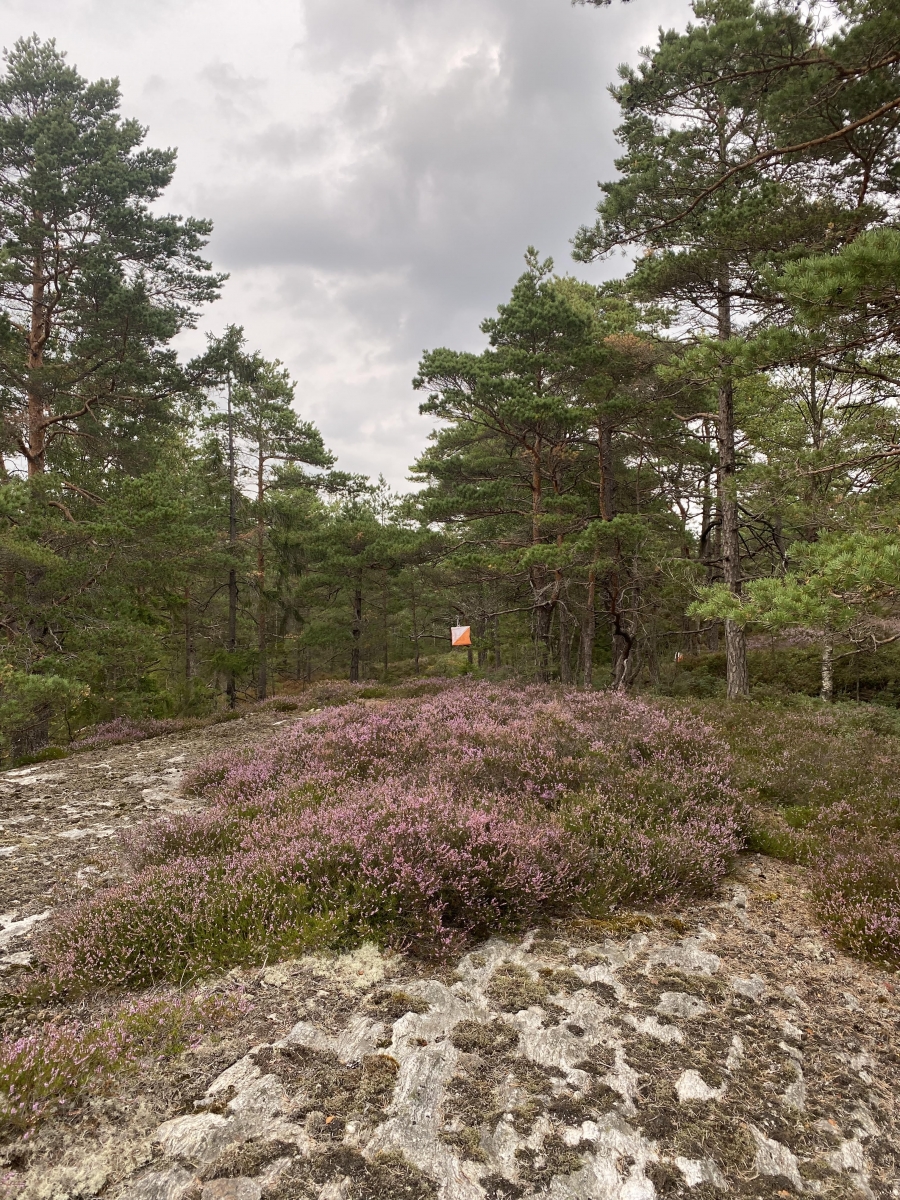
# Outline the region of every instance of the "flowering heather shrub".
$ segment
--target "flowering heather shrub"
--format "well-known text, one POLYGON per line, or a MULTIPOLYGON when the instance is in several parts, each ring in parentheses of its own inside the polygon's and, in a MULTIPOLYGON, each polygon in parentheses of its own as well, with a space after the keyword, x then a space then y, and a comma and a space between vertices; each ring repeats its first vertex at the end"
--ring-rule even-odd
POLYGON ((481 684, 452 686, 426 699, 390 702, 376 708, 348 705, 338 711, 314 714, 288 731, 265 750, 218 756, 192 772, 187 785, 222 806, 250 804, 255 810, 283 802, 285 794, 310 782, 329 785, 397 776, 423 783, 443 783, 461 795, 477 790, 536 800, 551 809, 564 796, 596 789, 611 796, 619 791, 623 779, 641 780, 641 791, 661 799, 687 792, 709 803, 733 794, 727 779, 728 750, 705 726, 687 714, 667 713, 638 699, 594 693, 556 693, 547 688, 481 684))
POLYGON ((73 741, 70 746, 71 751, 80 751, 100 749, 115 745, 144 740, 154 737, 181 731, 199 724, 198 720, 173 718, 160 720, 149 718, 138 720, 127 717, 120 717, 94 727, 90 734, 73 741))
POLYGON ((750 824, 750 843, 756 849, 812 867, 812 888, 821 913, 835 940, 847 950, 885 962, 900 963, 900 720, 896 714, 868 705, 823 705, 804 703, 704 708, 707 718, 722 729, 734 753, 736 779, 745 791, 759 802, 750 824))
POLYGON ((473 936, 532 923, 546 913, 600 910, 616 901, 669 901, 714 887, 740 843, 741 800, 728 781, 728 749, 698 719, 626 697, 477 683, 443 686, 436 694, 377 705, 352 704, 311 715, 259 750, 218 755, 194 772, 192 785, 209 803, 201 813, 176 816, 130 831, 123 846, 136 874, 126 883, 94 894, 47 925, 38 942, 39 957, 58 990, 114 984, 141 985, 319 945, 345 945, 363 936, 428 953, 447 952, 473 936))
POLYGON ((900 838, 886 843, 871 836, 859 842, 839 836, 817 857, 813 888, 824 920, 839 945, 853 953, 885 963, 900 963, 900 838))
POLYGON ((0 1040, 0 1130, 28 1131, 49 1115, 72 1105, 84 1091, 95 1095, 119 1072, 138 1068, 145 1057, 178 1054, 207 1027, 233 1018, 242 1006, 232 998, 155 997, 126 1004, 101 1021, 86 1025, 72 1020, 53 1021, 26 1035, 0 1040))
POLYGON ((589 857, 555 818, 513 812, 509 805, 460 799, 433 789, 404 793, 403 784, 389 780, 363 793, 345 793, 297 812, 269 816, 249 825, 239 851, 220 858, 182 856, 144 869, 126 884, 99 893, 66 913, 43 937, 39 953, 58 988, 75 992, 83 982, 143 986, 164 978, 174 979, 274 954, 294 954, 323 945, 339 946, 366 937, 431 953, 452 950, 465 938, 520 925, 551 909, 564 910, 586 895, 589 857))

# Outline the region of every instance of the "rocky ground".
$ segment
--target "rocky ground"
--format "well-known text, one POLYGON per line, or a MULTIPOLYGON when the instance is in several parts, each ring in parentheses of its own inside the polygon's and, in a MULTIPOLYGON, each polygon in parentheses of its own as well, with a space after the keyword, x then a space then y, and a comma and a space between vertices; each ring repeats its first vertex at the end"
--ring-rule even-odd
POLYGON ((183 771, 219 749, 258 743, 286 720, 276 712, 257 712, 235 721, 95 751, 0 773, 0 972, 9 966, 9 955, 27 953, 22 939, 44 911, 109 868, 105 851, 116 832, 130 824, 167 812, 185 811, 193 802, 181 795, 183 771))
MULTIPOLYGON (((32 1200, 327 1200, 526 1200, 649 1200, 658 1197, 900 1197, 900 996, 897 978, 830 950, 810 914, 802 869, 747 855, 718 897, 677 914, 632 914, 612 922, 570 922, 477 947, 459 962, 440 969, 368 948, 339 958, 322 956, 233 973, 206 988, 247 998, 245 1015, 172 1062, 159 1063, 5 1150, 8 1193, 32 1200)), ((180 771, 217 747, 264 738, 278 715, 258 714, 241 721, 4 775, 7 854, 2 860, 7 974, 26 968, 28 928, 58 899, 58 883, 111 869, 103 845, 119 825, 188 803, 179 793, 180 771)))

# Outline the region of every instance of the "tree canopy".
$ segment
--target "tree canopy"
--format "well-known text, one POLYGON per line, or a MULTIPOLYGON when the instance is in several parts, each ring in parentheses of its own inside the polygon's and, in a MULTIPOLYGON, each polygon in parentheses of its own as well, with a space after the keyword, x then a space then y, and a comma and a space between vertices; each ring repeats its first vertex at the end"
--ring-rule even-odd
POLYGON ((615 177, 602 183, 596 214, 573 236, 576 263, 627 250, 634 262, 623 278, 595 287, 531 248, 507 298, 481 324, 483 350, 425 350, 412 385, 436 429, 413 465, 410 494, 341 470, 316 427, 299 412, 294 383, 282 363, 249 346, 239 325, 211 337, 205 353, 185 362, 173 341, 218 295, 226 279, 203 258, 211 223, 163 213, 162 201, 175 169, 175 151, 148 148, 146 128, 122 116, 116 80, 86 81, 51 40, 23 38, 5 55, 0 94, 0 753, 19 760, 108 717, 203 714, 338 675, 356 681, 464 671, 532 676, 573 686, 746 696, 758 685, 900 703, 900 517, 898 137, 900 133, 900 16, 876 0, 841 0, 830 22, 821 7, 754 0, 697 0, 685 29, 663 29, 609 89, 620 113, 615 177), (449 629, 471 625, 471 650, 452 651, 449 629))

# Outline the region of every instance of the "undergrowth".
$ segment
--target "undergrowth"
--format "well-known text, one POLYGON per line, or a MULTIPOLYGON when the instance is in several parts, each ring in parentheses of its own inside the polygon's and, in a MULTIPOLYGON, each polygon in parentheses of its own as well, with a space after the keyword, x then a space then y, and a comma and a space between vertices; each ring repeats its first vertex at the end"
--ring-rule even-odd
POLYGON ((18 760, 17 765, 65 756, 67 752, 95 750, 201 728, 237 719, 255 712, 290 713, 343 705, 356 700, 389 697, 414 697, 433 693, 445 686, 444 680, 416 680, 390 687, 372 682, 354 683, 338 680, 324 680, 311 684, 295 694, 280 695, 243 705, 239 708, 222 710, 204 716, 160 718, 121 716, 94 726, 78 735, 67 748, 53 747, 25 759, 18 760))
POLYGON ((140 987, 322 946, 343 947, 367 938, 427 955, 449 955, 474 937, 518 928, 555 913, 598 913, 625 902, 673 902, 712 890, 740 846, 744 806, 729 780, 728 747, 696 717, 623 696, 480 683, 452 685, 375 705, 354 702, 312 714, 263 748, 217 755, 193 773, 192 786, 208 804, 202 813, 170 817, 129 832, 124 846, 134 873, 125 883, 98 892, 53 919, 39 938, 37 955, 44 982, 60 993, 110 986, 140 987))
POLYGON ((812 890, 823 921, 838 945, 853 953, 889 965, 900 965, 900 713, 871 705, 837 704, 829 707, 815 701, 793 700, 734 705, 693 705, 693 709, 722 734, 732 751, 734 781, 752 808, 747 832, 750 849, 811 867, 812 890))
POLYGON ((178 1054, 199 1038, 208 1027, 232 1020, 241 1010, 240 999, 218 996, 200 997, 160 995, 125 1003, 101 1019, 86 1024, 72 1019, 52 1020, 21 1036, 3 1038, 0 1045, 0 1133, 26 1133, 50 1115, 70 1110, 84 1094, 100 1094, 117 1074, 144 1069, 148 1061, 178 1054))
POLYGON ((383 696, 376 685, 324 684, 298 701, 307 715, 263 748, 221 753, 196 769, 187 784, 206 802, 203 810, 136 827, 122 837, 131 876, 57 914, 38 937, 35 986, 56 995, 109 987, 145 987, 320 948, 347 948, 364 939, 430 956, 454 954, 471 939, 519 928, 553 915, 598 915, 620 905, 676 902, 712 891, 742 845, 808 866, 822 918, 840 946, 885 963, 900 961, 900 783, 900 718, 884 710, 802 701, 731 705, 661 701, 502 683, 427 683, 383 696))

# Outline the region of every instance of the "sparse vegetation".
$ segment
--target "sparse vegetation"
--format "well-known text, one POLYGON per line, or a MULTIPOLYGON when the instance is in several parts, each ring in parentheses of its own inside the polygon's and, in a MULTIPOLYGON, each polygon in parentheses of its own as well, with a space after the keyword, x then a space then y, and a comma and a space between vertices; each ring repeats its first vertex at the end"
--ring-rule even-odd
POLYGON ((142 1070, 152 1059, 179 1054, 209 1026, 226 1024, 240 1009, 240 1000, 218 996, 201 998, 175 995, 154 995, 122 1004, 102 1018, 84 1023, 72 1018, 55 1019, 20 1036, 8 1036, 0 1041, 0 1134, 27 1131, 55 1112, 64 1112, 86 1094, 99 1095, 119 1072, 142 1070))

